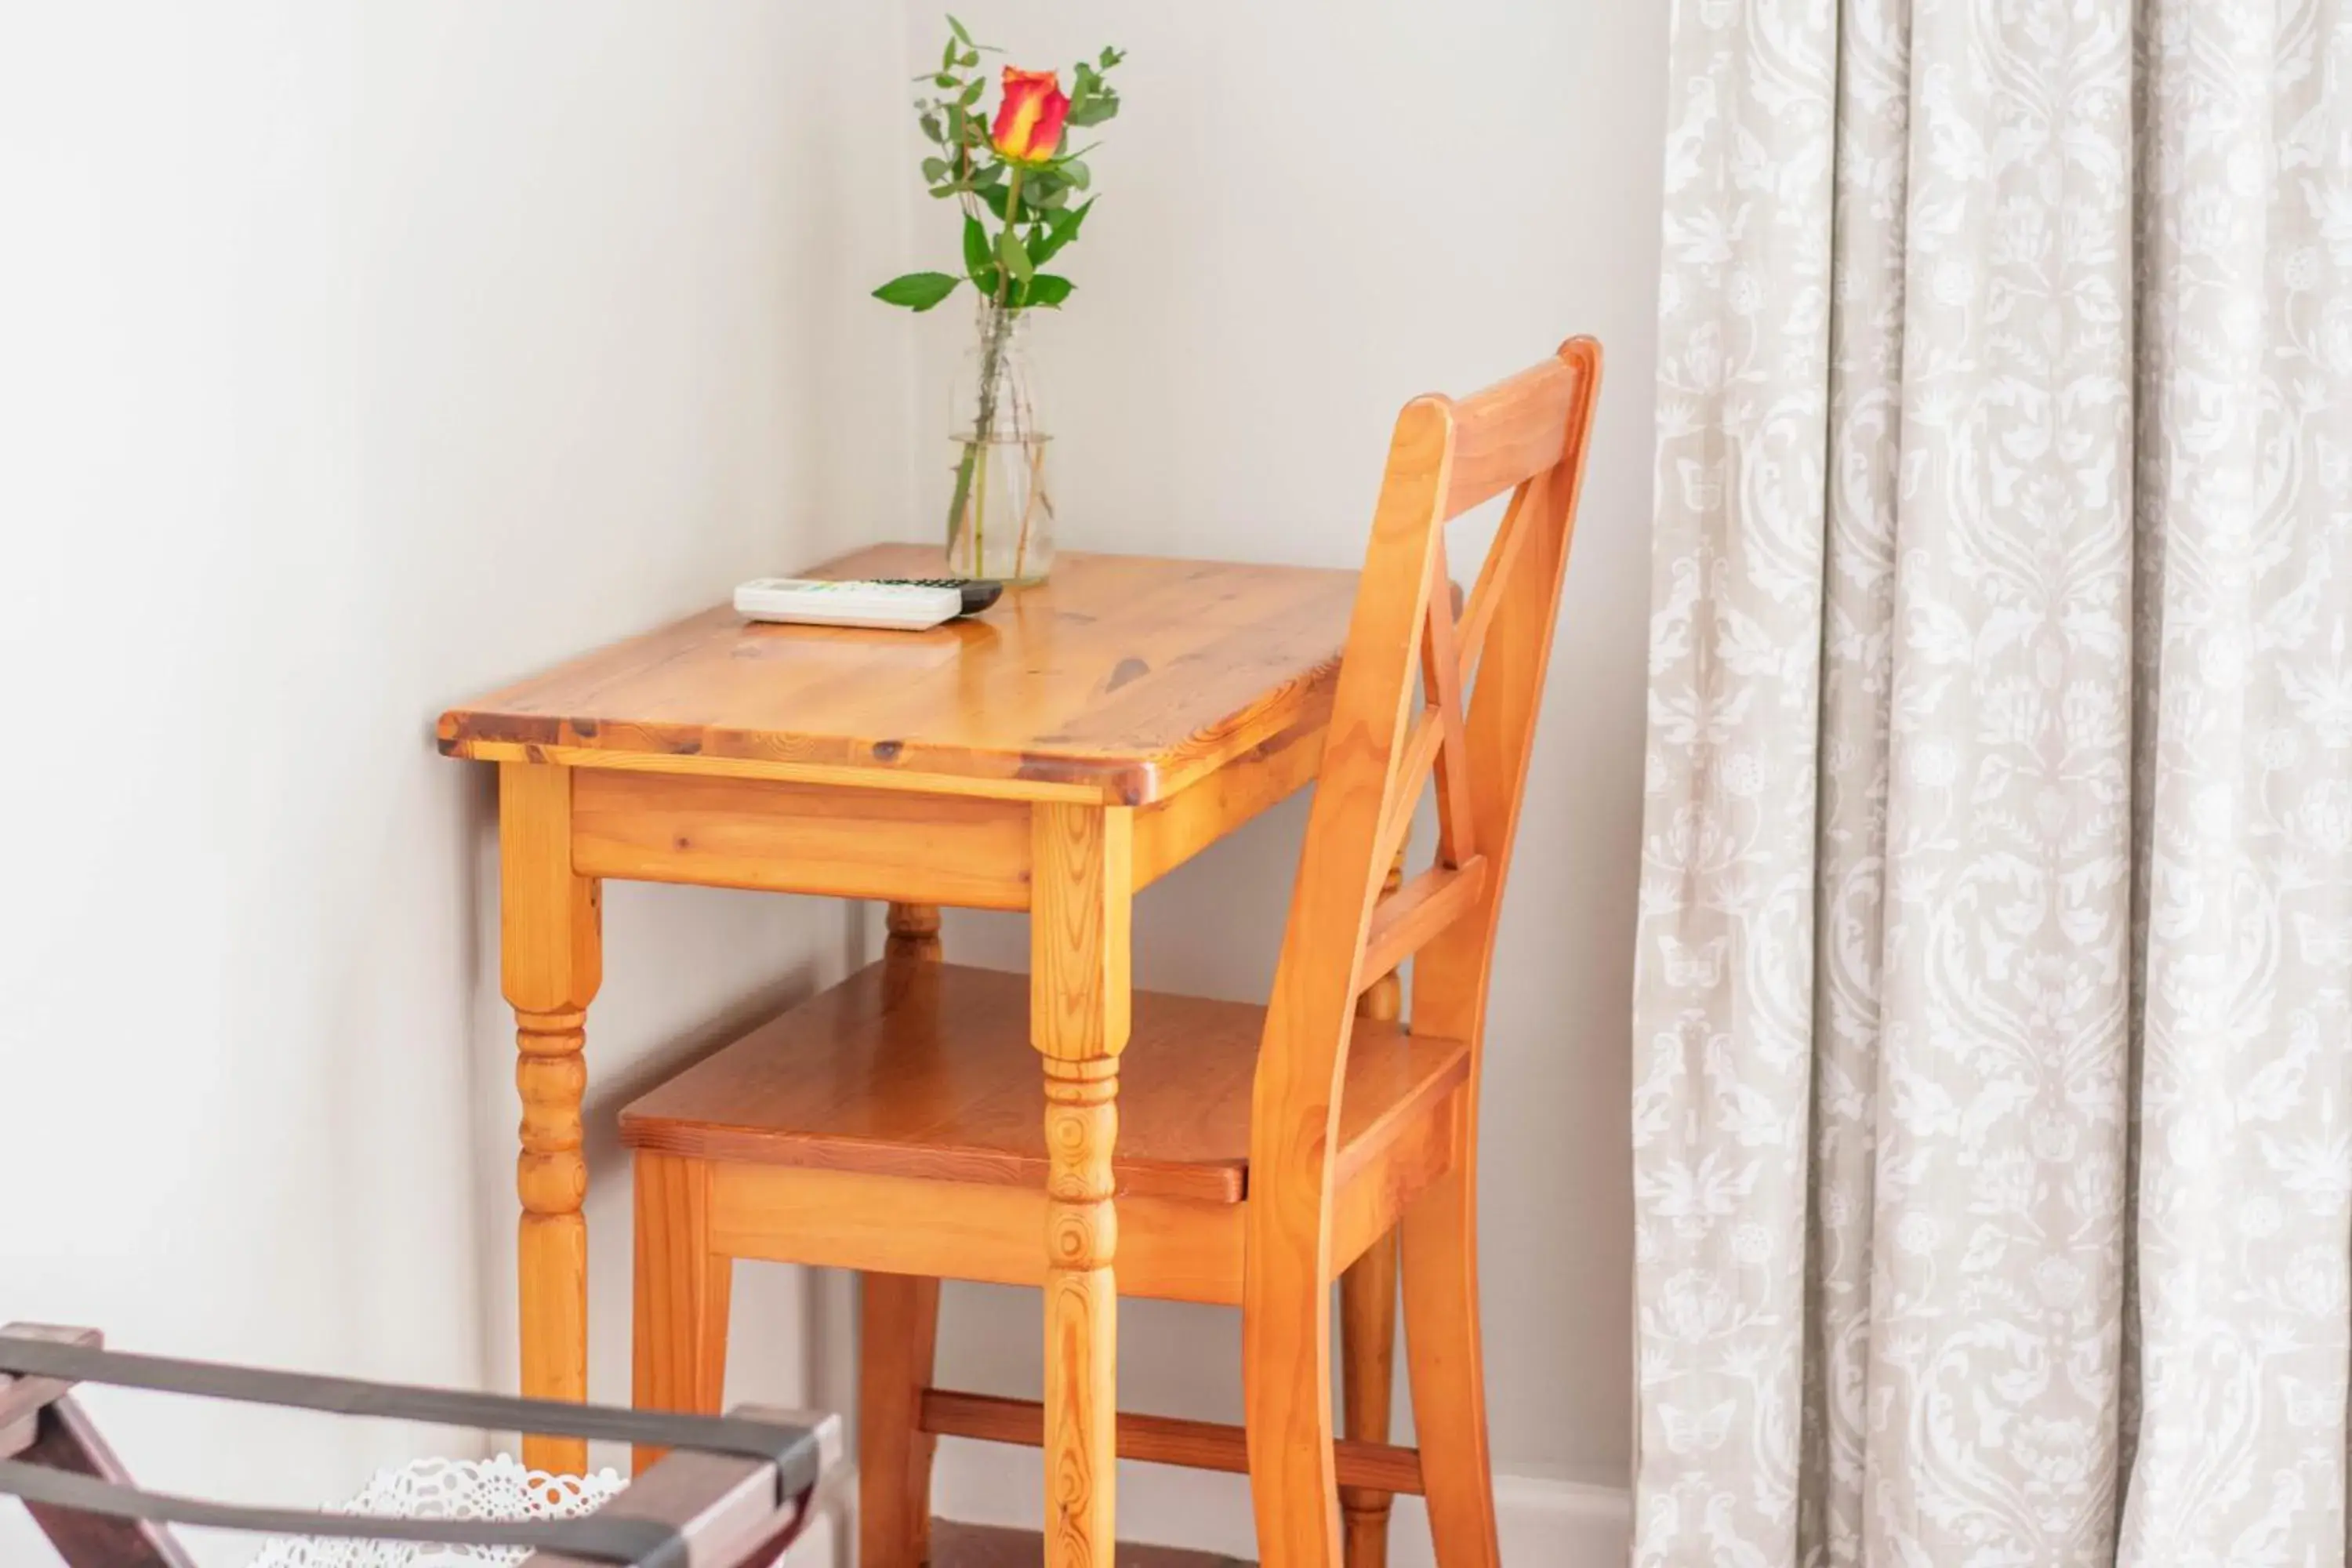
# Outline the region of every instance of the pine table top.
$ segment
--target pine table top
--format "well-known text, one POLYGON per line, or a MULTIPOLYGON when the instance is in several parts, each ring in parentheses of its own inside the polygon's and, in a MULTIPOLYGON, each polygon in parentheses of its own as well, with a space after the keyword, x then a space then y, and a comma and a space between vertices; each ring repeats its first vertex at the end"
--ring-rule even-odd
MULTIPOLYGON (((1358 582, 1354 571, 1066 552, 1045 584, 1012 590, 984 614, 921 632, 755 624, 723 605, 596 651, 443 714, 437 730, 440 750, 462 757, 912 784, 969 794, 1150 805, 1248 753, 1325 723, 1358 582)), ((936 548, 882 544, 836 558, 806 575, 923 577, 942 574, 936 548)))

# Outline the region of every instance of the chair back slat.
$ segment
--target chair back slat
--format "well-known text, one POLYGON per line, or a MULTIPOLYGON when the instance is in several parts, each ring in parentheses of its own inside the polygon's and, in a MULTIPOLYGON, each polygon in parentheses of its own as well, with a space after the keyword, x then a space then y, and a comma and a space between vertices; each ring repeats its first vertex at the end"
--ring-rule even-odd
POLYGON ((1465 400, 1422 396, 1406 405, 1396 426, 1345 653, 1267 1019, 1255 1090, 1251 1189, 1253 1252, 1278 1235, 1329 1242, 1330 1152, 1337 1145, 1339 1089, 1359 994, 1416 955, 1412 1016, 1414 1032, 1463 1039, 1471 1049, 1474 1107, 1486 977, 1601 369, 1598 343, 1575 338, 1537 366, 1465 400), (1516 492, 1465 606, 1458 607, 1447 575, 1444 523, 1505 492, 1516 492), (1390 889, 1383 884, 1432 777, 1438 792, 1439 840, 1433 866, 1390 889))
POLYGON ((1557 356, 1454 405, 1456 434, 1452 469, 1441 517, 1447 521, 1553 468, 1562 455, 1561 436, 1584 385, 1577 368, 1557 356))

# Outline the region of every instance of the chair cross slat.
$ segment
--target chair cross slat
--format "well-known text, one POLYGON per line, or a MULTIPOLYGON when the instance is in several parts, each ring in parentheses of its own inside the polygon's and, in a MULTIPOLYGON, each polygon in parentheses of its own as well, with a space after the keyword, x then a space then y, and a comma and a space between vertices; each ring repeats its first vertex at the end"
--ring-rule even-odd
POLYGON ((1375 845, 1374 862, 1380 865, 1397 863, 1445 734, 1439 710, 1425 706, 1418 716, 1404 745, 1402 763, 1392 774, 1375 845))
POLYGON ((1472 680, 1506 581, 1529 530, 1528 519, 1545 510, 1551 470, 1545 470, 1520 484, 1506 511, 1464 610, 1456 618, 1459 680, 1465 688, 1472 680))
MULTIPOLYGON (((1431 595, 1423 629, 1422 648, 1425 701, 1437 715, 1442 733, 1435 766, 1439 836, 1438 862, 1454 868, 1477 851, 1477 830, 1469 784, 1467 751, 1464 730, 1461 671, 1450 595, 1431 595)), ((1444 542, 1440 532, 1433 541, 1435 578, 1446 582, 1444 542)))

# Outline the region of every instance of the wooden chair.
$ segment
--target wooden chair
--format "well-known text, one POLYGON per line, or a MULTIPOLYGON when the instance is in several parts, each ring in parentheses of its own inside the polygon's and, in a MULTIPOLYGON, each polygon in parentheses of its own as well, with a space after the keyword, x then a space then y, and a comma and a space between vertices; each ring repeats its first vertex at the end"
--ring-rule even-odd
MULTIPOLYGON (((1244 1321, 1245 1426, 1118 1415, 1119 1454, 1250 1474, 1262 1560, 1285 1567, 1381 1563, 1391 1493, 1423 1492, 1443 1568, 1490 1568, 1497 1563, 1478 1322, 1475 1224, 1478 1065, 1491 955, 1598 389, 1600 347, 1578 338, 1530 370, 1465 400, 1417 397, 1398 418, 1344 656, 1271 1001, 1267 1007, 1138 992, 1113 1125, 1058 1118, 1063 1135, 1115 1136, 1117 1288, 1125 1294, 1241 1305, 1244 1321), (1508 490, 1517 492, 1465 604, 1451 588, 1443 523, 1508 490), (1395 1298, 1401 1279, 1419 1452, 1386 1443, 1395 1298), (1433 865, 1405 880, 1391 871, 1433 777, 1438 826, 1433 865), (1341 1280, 1347 1435, 1334 1434, 1329 1290, 1341 1280), (1415 958, 1409 1028, 1395 974, 1415 958)), ((720 1404, 731 1259, 751 1258, 865 1269, 860 1457, 864 1568, 892 1568, 926 1560, 930 1448, 940 1434, 1040 1443, 1043 1407, 929 1387, 940 1277, 1041 1284, 1048 1161, 1025 977, 940 963, 935 912, 895 908, 886 959, 678 1075, 625 1112, 622 1132, 636 1153, 636 1400, 646 1406, 710 1412, 720 1404)), ((1078 1391, 1076 1420, 1110 1421, 1113 1390, 1078 1391)))

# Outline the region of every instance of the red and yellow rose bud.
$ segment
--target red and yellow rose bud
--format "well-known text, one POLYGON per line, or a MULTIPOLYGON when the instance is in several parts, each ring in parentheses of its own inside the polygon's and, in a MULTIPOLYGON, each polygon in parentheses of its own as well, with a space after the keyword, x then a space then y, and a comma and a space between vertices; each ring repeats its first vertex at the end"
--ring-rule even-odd
POLYGON ((1003 100, 992 130, 992 145, 1006 158, 1020 163, 1041 163, 1052 157, 1058 148, 1071 100, 1060 89, 1056 71, 1032 72, 1007 66, 1003 72, 1003 100))

